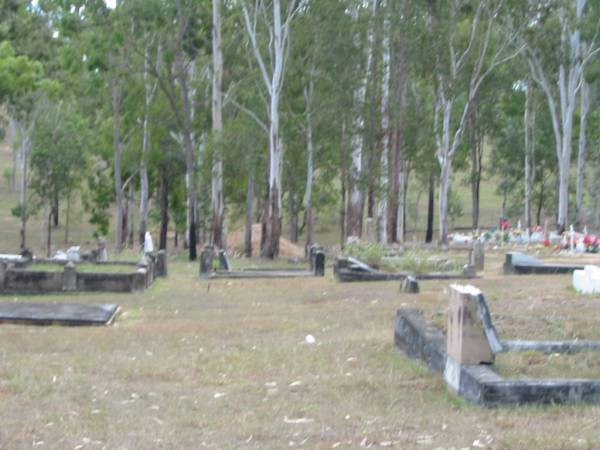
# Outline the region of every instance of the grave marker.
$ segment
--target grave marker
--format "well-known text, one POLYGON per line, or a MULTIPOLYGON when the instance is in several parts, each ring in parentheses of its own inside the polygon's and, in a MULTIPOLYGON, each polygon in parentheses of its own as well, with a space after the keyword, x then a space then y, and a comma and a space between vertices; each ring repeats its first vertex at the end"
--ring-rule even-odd
POLYGON ((401 287, 403 292, 405 293, 418 294, 420 291, 418 280, 413 276, 409 275, 402 281, 401 287))
POLYGON ((63 272, 63 285, 62 287, 63 291, 77 291, 77 275, 76 268, 75 264, 70 260, 64 267, 63 272))

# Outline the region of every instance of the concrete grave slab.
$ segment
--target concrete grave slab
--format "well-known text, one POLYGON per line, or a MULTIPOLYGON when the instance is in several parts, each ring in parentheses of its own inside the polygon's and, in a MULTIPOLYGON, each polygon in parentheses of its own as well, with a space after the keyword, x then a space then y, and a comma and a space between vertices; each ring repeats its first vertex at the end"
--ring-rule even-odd
POLYGON ((9 302, 0 302, 0 323, 7 323, 33 325, 56 325, 77 326, 108 325, 112 323, 120 307, 115 304, 83 304, 55 302, 51 303, 34 302, 30 303, 18 302, 13 301, 9 302))
POLYGON ((558 274, 571 273, 577 270, 581 270, 585 267, 581 265, 557 264, 548 264, 536 258, 517 252, 508 252, 503 267, 504 274, 517 274, 521 275, 528 274, 558 274))
POLYGON ((458 279, 471 279, 478 278, 476 274, 471 270, 470 266, 466 266, 462 273, 450 272, 433 272, 417 274, 410 272, 400 272, 390 273, 377 270, 365 263, 355 258, 349 257, 338 257, 334 263, 334 273, 337 280, 343 282, 377 281, 403 280, 408 276, 413 276, 419 280, 438 280, 445 279, 449 280, 458 279))

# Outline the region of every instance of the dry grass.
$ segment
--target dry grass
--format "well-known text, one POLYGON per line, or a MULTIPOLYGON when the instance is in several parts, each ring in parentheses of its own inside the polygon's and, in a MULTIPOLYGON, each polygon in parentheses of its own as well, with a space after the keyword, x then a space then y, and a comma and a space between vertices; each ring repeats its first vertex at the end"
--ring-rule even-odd
MULTIPOLYGON (((341 284, 327 278, 276 280, 199 280, 195 263, 172 262, 168 279, 159 281, 145 293, 126 295, 89 294, 23 297, 19 300, 44 301, 118 302, 124 311, 112 328, 81 328, 0 326, 0 443, 0 448, 277 448, 358 448, 364 446, 406 448, 471 448, 476 440, 493 448, 593 448, 600 438, 597 428, 598 406, 575 406, 480 409, 449 394, 442 379, 395 351, 393 344, 394 311, 400 306, 423 307, 431 316, 446 310, 442 282, 423 282, 420 296, 400 295, 397 282, 341 284), (317 338, 315 346, 304 343, 307 333, 317 338)), ((569 277, 505 277, 499 274, 499 255, 483 279, 476 283, 487 293, 499 333, 506 338, 559 338, 576 334, 599 339, 596 323, 600 299, 578 297, 567 288, 569 277)))

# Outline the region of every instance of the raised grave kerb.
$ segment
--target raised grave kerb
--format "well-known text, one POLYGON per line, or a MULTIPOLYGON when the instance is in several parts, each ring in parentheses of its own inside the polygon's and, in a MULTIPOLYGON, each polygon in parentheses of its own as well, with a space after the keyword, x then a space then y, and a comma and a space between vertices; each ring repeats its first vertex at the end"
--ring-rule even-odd
POLYGON ((250 268, 243 270, 231 270, 228 258, 225 250, 219 250, 219 270, 214 270, 213 266, 214 252, 212 247, 206 246, 201 253, 200 260, 200 277, 213 279, 220 278, 252 279, 273 278, 314 277, 312 276, 322 277, 325 273, 325 254, 320 247, 311 248, 309 256, 309 270, 292 268, 287 269, 270 268, 258 269, 250 268))
POLYGON ((581 270, 585 267, 582 265, 560 264, 553 264, 545 263, 538 259, 519 252, 508 252, 505 258, 505 262, 503 266, 503 270, 504 274, 516 274, 520 275, 531 274, 565 274, 574 272, 576 270, 581 270))
MULTIPOLYGON (((460 359, 466 354, 456 352, 456 338, 449 337, 458 331, 450 328, 460 324, 455 321, 450 323, 445 346, 441 332, 425 320, 420 312, 412 309, 400 309, 397 314, 394 339, 396 346, 408 356, 423 360, 432 371, 443 373, 450 388, 458 394, 475 403, 487 406, 493 406, 506 404, 547 403, 600 402, 600 379, 505 379, 495 372, 487 360, 484 364, 461 363, 460 359)), ((464 315, 468 314, 470 320, 479 321, 479 330, 478 341, 481 345, 481 335, 485 336, 488 348, 493 354, 506 351, 535 350, 550 353, 568 353, 587 350, 600 350, 600 341, 500 341, 493 325, 483 293, 474 287, 452 286, 450 290, 450 302, 463 302, 470 306, 462 311, 464 315)), ((471 355, 463 361, 468 362, 483 359, 479 356, 471 355)))

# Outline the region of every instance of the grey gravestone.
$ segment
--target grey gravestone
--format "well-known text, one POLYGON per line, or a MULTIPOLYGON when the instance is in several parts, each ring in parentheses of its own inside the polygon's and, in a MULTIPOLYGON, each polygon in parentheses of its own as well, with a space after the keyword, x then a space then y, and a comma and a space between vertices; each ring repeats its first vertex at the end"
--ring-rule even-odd
POLYGON ((64 266, 63 277, 63 285, 62 287, 63 291, 77 291, 77 274, 75 265, 71 260, 64 266))
POLYGON ((103 262, 108 260, 108 255, 106 247, 106 242, 104 239, 100 239, 98 242, 97 257, 97 261, 103 262))
POLYGON ((219 253, 219 270, 228 271, 230 271, 230 265, 228 259, 227 254, 225 250, 220 250, 219 253))
POLYGON ((212 268, 213 252, 212 248, 208 247, 204 247, 201 253, 200 260, 200 276, 208 276, 208 274, 212 272, 212 268))
POLYGON ((167 268, 166 252, 163 250, 159 250, 157 253, 157 258, 156 262, 157 268, 157 276, 160 277, 166 277, 168 273, 167 268))
POLYGON ((325 256, 324 252, 320 251, 315 252, 314 261, 314 272, 315 276, 324 276, 325 272, 325 256))
POLYGON ((418 281, 414 276, 407 276, 402 282, 401 288, 404 293, 418 294, 420 290, 419 286, 418 281))
POLYGON ((480 271, 484 270, 485 249, 484 248, 485 244, 479 240, 475 240, 471 245, 469 253, 469 265, 474 267, 475 271, 480 271))

